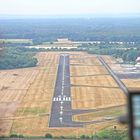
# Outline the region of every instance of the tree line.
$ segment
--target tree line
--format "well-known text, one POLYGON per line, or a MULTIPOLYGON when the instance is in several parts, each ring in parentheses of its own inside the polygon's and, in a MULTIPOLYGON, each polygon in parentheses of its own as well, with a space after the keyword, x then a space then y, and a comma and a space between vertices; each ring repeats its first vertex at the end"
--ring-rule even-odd
POLYGON ((104 41, 106 42, 111 41, 115 41, 130 42, 128 41, 140 42, 139 37, 140 39, 140 19, 138 18, 107 18, 100 18, 96 19, 45 19, 39 19, 41 20, 35 19, 25 19, 18 21, 20 20, 0 20, 0 38, 17 39, 33 39, 33 43, 36 44, 40 44, 43 42, 50 41, 48 42, 54 41, 58 38, 68 38, 74 41, 104 41))
POLYGON ((37 62, 37 59, 35 57, 35 52, 29 51, 26 50, 21 47, 5 47, 1 54, 0 55, 0 69, 10 69, 21 68, 32 67, 36 66, 37 62))
POLYGON ((125 63, 135 63, 138 56, 139 58, 140 56, 140 46, 138 45, 112 45, 107 44, 103 45, 95 45, 89 44, 85 44, 83 45, 82 45, 78 48, 80 48, 87 51, 88 53, 92 54, 107 55, 111 55, 117 58, 122 58, 125 63))

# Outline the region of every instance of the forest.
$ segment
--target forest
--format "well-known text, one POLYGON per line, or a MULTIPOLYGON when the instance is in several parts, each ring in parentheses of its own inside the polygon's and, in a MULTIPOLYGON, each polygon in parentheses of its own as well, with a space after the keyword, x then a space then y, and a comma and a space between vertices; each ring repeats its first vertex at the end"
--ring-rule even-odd
POLYGON ((54 41, 58 38, 68 38, 74 41, 107 41, 105 42, 112 41, 122 41, 126 42, 128 41, 132 41, 140 43, 140 18, 93 18, 89 19, 88 18, 84 19, 38 19, 22 19, 18 20, 10 19, 5 19, 7 20, 1 19, 0 22, 0 38, 3 39, 33 39, 33 43, 36 44, 41 44, 42 42, 51 41, 49 42, 54 41))
POLYGON ((130 44, 132 45, 118 45, 102 44, 98 45, 100 44, 96 45, 98 44, 94 45, 96 44, 92 45, 94 44, 84 44, 80 46, 79 45, 79 49, 86 51, 90 54, 108 55, 110 55, 116 58, 122 58, 125 64, 126 63, 131 63, 135 64, 136 62, 137 57, 139 57, 140 55, 140 48, 139 44, 134 45, 130 44))
MULTIPOLYGON (((34 56, 37 51, 47 51, 43 49, 38 50, 34 49, 27 49, 23 46, 42 44, 47 41, 52 42, 57 40, 57 38, 68 38, 73 41, 104 41, 104 44, 90 44, 82 45, 77 49, 72 49, 72 51, 87 51, 88 53, 95 54, 112 55, 115 57, 119 57, 123 58, 124 62, 129 63, 131 62, 134 63, 137 57, 140 56, 140 18, 94 18, 90 19, 85 19, 29 19, 22 19, 18 20, 14 19, 0 19, 0 39, 28 39, 33 41, 32 43, 28 42, 24 43, 10 43, 2 42, 4 47, 4 51, 0 55, 0 69, 11 69, 16 68, 31 67, 36 66, 37 62, 36 58, 34 56), (110 41, 134 42, 136 44, 115 45, 109 44, 110 41)), ((59 51, 59 49, 49 49, 55 51, 59 51)), ((61 49, 61 51, 65 51, 65 49, 61 49)))
POLYGON ((23 47, 5 47, 0 53, 0 69, 10 69, 21 68, 32 67, 36 66, 37 62, 37 59, 33 56, 35 56, 35 53, 29 50, 24 49, 26 48, 23 49, 23 47))

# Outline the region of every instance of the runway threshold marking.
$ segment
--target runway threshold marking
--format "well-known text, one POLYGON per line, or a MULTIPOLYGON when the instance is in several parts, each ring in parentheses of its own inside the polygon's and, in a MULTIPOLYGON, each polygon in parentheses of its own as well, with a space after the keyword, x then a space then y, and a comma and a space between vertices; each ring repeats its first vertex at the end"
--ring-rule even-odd
MULTIPOLYGON (((66 101, 71 101, 71 98, 69 97, 65 97, 61 98, 59 97, 55 97, 54 96, 53 101, 63 102, 66 101)), ((64 103, 60 103, 62 104, 64 103)))

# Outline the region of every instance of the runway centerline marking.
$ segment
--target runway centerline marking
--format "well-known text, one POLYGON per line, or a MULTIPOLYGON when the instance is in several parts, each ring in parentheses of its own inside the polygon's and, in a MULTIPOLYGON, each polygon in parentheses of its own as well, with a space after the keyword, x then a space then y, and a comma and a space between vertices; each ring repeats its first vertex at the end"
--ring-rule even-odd
POLYGON ((50 116, 49 127, 78 127, 77 123, 75 124, 76 123, 72 121, 72 114, 70 115, 66 114, 68 113, 63 111, 65 110, 69 110, 70 112, 72 111, 71 100, 71 92, 70 87, 71 89, 70 80, 70 70, 69 55, 63 55, 61 54, 60 56, 58 69, 56 81, 54 92, 52 103, 51 113, 50 116), (66 85, 68 86, 65 86, 66 85))

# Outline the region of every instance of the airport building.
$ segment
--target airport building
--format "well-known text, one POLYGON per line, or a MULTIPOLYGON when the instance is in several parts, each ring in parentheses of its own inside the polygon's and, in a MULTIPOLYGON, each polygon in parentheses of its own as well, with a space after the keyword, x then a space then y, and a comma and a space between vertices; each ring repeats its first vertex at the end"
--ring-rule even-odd
POLYGON ((140 57, 137 57, 136 62, 135 68, 136 67, 140 69, 140 57))

